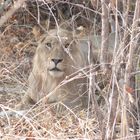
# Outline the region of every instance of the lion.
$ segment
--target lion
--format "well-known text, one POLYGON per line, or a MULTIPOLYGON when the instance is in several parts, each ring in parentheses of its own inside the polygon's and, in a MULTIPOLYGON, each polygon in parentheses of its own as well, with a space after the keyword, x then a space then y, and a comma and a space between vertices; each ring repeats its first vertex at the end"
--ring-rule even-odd
MULTIPOLYGON (((79 108, 86 108, 89 104, 88 97, 89 83, 88 85, 89 79, 89 73, 90 69, 89 68, 90 64, 99 64, 99 53, 100 55, 99 49, 101 45, 101 36, 83 36, 75 34, 72 30, 64 29, 65 28, 52 29, 46 33, 45 32, 42 36, 38 30, 34 28, 33 32, 38 43, 38 47, 37 47, 33 61, 33 67, 31 72, 29 76, 29 87, 22 100, 16 107, 16 108, 20 109, 28 107, 28 105, 44 101, 43 102, 45 105, 55 103, 61 104, 65 108, 69 108, 74 110, 76 107, 79 111, 79 108)), ((109 40, 110 48, 114 46, 114 36, 110 35, 109 40)), ((112 51, 109 55, 110 62, 112 59, 112 51)), ((98 81, 103 77, 99 76, 95 79, 99 79, 98 81)), ((106 81, 107 76, 104 76, 103 78, 106 81)), ((94 72, 99 69, 93 68, 94 72)))
POLYGON ((38 47, 37 47, 33 61, 33 67, 31 72, 29 76, 29 87, 22 100, 18 106, 16 108, 20 109, 25 108, 26 108, 28 104, 33 103, 37 103, 42 100, 46 104, 56 103, 60 103, 65 106, 71 109, 74 108, 82 108, 86 106, 87 104, 86 98, 87 90, 87 79, 85 75, 83 68, 87 67, 86 66, 86 61, 84 57, 84 55, 82 51, 78 45, 78 43, 77 39, 73 36, 72 32, 64 29, 52 29, 47 33, 42 35, 38 41, 38 47))

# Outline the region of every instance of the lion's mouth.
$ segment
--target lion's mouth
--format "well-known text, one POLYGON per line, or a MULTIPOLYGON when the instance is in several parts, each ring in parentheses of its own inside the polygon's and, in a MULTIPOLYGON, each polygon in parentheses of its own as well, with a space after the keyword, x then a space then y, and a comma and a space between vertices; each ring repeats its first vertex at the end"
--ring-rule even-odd
POLYGON ((65 72, 60 69, 56 67, 55 67, 51 69, 50 68, 49 72, 51 76, 56 77, 61 77, 64 73, 65 72))
POLYGON ((61 72, 63 71, 56 67, 53 68, 49 70, 52 71, 61 72))

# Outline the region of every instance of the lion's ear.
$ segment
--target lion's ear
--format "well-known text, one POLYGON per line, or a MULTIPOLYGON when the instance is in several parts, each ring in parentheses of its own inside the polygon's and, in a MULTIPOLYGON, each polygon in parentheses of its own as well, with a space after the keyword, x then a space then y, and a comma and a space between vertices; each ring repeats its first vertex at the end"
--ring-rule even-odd
POLYGON ((39 40, 41 35, 41 31, 39 27, 38 26, 34 26, 32 30, 33 35, 34 34, 36 42, 37 41, 39 40))

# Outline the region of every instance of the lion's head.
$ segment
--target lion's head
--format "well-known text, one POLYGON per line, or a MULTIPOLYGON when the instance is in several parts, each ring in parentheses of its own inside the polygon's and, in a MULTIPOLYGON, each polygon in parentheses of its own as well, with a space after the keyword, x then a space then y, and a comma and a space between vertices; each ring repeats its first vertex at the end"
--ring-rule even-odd
POLYGON ((39 41, 39 43, 36 54, 38 58, 38 61, 41 61, 37 64, 39 65, 39 69, 41 69, 45 71, 47 71, 48 75, 51 76, 56 79, 62 77, 67 76, 78 70, 78 69, 83 67, 85 63, 84 62, 83 55, 79 47, 78 47, 76 39, 74 38, 73 37, 72 33, 66 30, 61 29, 59 30, 52 30, 48 32, 49 33, 43 35, 39 41))

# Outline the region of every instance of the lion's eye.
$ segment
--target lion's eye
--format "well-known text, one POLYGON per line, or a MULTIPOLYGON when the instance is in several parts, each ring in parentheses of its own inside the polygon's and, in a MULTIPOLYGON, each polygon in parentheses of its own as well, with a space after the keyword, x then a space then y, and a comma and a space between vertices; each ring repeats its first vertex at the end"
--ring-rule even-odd
POLYGON ((65 43, 65 48, 67 49, 70 45, 68 42, 66 45, 65 43))
POLYGON ((52 48, 52 44, 50 43, 46 43, 46 47, 51 48, 52 48))

